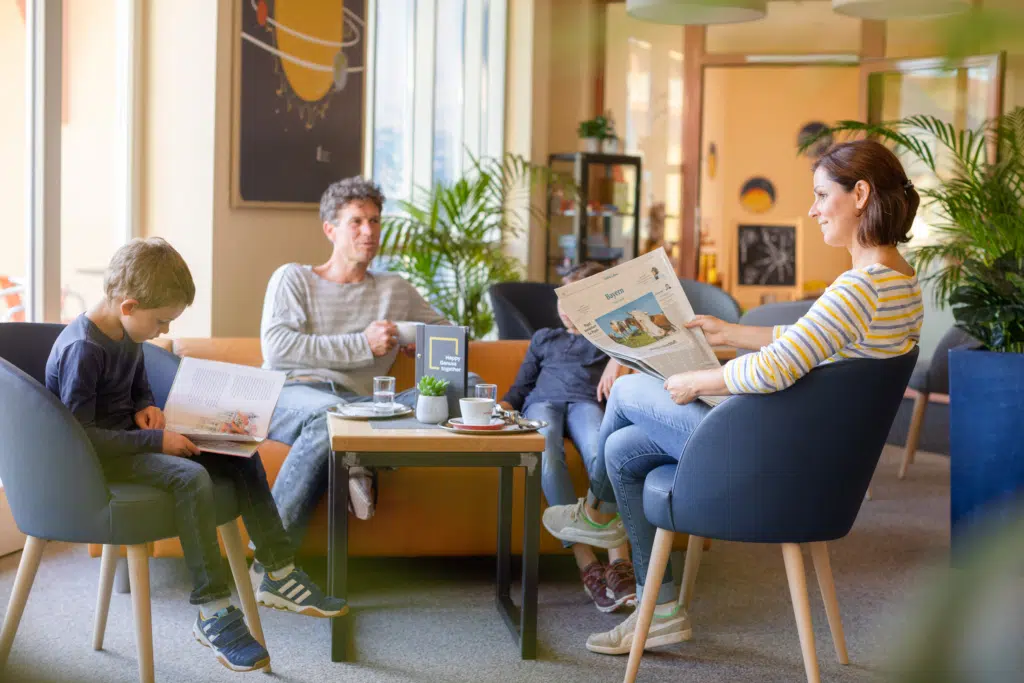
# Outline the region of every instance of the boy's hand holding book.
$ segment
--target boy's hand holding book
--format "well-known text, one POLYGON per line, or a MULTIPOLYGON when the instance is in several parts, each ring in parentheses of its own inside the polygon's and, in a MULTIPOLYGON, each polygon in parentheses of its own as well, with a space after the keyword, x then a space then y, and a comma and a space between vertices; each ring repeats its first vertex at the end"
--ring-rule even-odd
POLYGON ((190 440, 181 434, 174 432, 165 430, 163 434, 162 453, 182 457, 190 457, 200 454, 200 449, 190 440))
POLYGON ((141 429, 164 429, 166 422, 163 411, 155 406, 150 406, 138 412, 134 415, 135 424, 141 429))

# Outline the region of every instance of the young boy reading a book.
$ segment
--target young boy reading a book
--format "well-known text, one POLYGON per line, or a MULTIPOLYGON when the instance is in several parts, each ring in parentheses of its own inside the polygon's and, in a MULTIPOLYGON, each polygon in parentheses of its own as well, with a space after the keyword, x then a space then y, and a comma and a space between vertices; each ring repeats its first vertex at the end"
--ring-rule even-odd
MULTIPOLYGON (((548 505, 555 506, 578 504, 569 474, 562 436, 567 430, 589 471, 597 456, 597 440, 603 416, 602 400, 610 394, 612 384, 619 374, 620 366, 589 341, 574 327, 558 303, 558 313, 565 327, 539 329, 533 336, 515 382, 500 403, 507 410, 520 410, 527 418, 544 420, 550 425, 540 431, 547 441, 542 460, 542 486, 548 505)), ((586 592, 601 612, 611 612, 628 603, 635 603, 635 579, 626 544, 609 550, 609 565, 603 566, 590 545, 566 540, 565 547, 572 547, 586 592)), ((603 267, 594 263, 585 263, 566 275, 562 282, 568 284, 603 271, 603 267)), ((622 522, 616 516, 603 530, 610 535, 620 534, 622 522)))
POLYGON ((137 483, 164 490, 174 497, 177 526, 193 585, 190 602, 200 608, 192 633, 200 643, 213 649, 220 662, 236 672, 263 668, 271 661, 265 648, 252 637, 240 610, 231 603, 229 586, 217 539, 212 477, 232 481, 246 526, 255 543, 255 555, 267 569, 256 595, 260 604, 311 616, 334 617, 348 611, 345 602, 325 595, 302 570, 295 567, 290 541, 284 532, 258 452, 248 458, 203 453, 184 435, 164 429, 165 417, 156 405, 145 372, 142 343, 167 332, 170 324, 194 301, 195 289, 189 269, 179 253, 161 238, 137 239, 120 248, 112 258, 104 280, 105 299, 70 323, 55 342, 46 365, 46 384, 72 412, 87 431, 108 481, 137 483))

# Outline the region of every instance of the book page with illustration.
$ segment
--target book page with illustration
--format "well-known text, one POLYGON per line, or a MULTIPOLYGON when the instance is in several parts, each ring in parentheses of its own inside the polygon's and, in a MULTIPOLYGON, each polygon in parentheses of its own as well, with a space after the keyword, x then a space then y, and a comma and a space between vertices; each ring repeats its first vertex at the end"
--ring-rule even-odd
POLYGON ((247 366, 187 357, 181 361, 165 405, 166 429, 180 433, 192 440, 201 450, 246 456, 251 455, 266 437, 272 415, 285 381, 286 373, 264 370, 247 366))
MULTIPOLYGON (((588 340, 624 365, 663 380, 675 373, 721 367, 717 357, 700 329, 687 329, 684 325, 696 316, 662 247, 608 270, 559 288, 555 291, 567 316, 588 340)), ((708 405, 719 404, 726 397, 700 397, 708 405)))

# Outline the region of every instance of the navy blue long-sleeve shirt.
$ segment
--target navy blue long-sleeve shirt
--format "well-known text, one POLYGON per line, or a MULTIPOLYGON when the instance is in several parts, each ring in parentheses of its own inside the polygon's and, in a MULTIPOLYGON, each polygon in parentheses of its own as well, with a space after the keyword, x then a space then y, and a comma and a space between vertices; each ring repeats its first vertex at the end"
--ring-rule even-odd
POLYGON ((609 359, 607 355, 580 334, 572 334, 563 328, 543 328, 534 334, 514 383, 503 399, 516 410, 525 411, 528 406, 536 402, 547 401, 563 403, 585 402, 598 403, 596 394, 598 384, 609 359))
POLYGON ((65 404, 84 427, 98 454, 105 456, 162 451, 163 430, 139 430, 134 421, 135 413, 155 403, 145 371, 142 346, 126 335, 120 340, 111 339, 83 314, 70 323, 59 336, 51 350, 46 367, 46 386, 65 404))

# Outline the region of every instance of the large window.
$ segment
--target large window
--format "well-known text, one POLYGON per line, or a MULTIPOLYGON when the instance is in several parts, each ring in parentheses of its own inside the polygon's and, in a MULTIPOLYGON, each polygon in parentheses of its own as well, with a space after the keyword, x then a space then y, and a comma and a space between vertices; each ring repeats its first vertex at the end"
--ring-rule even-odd
POLYGON ((394 207, 394 200, 411 198, 414 188, 456 181, 474 157, 501 155, 503 149, 506 0, 376 0, 373 92, 373 174, 394 207))
POLYGON ((0 101, 0 130, 5 131, 0 137, 0 204, 3 208, 3 219, 0 223, 0 322, 26 320, 28 299, 29 267, 27 231, 25 227, 26 172, 26 64, 25 60, 27 32, 23 16, 14 2, 0 2, 0 89, 8 95, 0 101))

